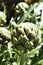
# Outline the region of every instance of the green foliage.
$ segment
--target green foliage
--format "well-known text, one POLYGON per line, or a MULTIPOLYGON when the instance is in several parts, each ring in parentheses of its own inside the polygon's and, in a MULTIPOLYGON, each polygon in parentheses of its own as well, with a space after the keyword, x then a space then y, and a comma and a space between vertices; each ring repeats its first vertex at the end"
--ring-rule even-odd
POLYGON ((11 17, 11 20, 9 22, 8 27, 5 23, 7 22, 8 23, 6 19, 7 15, 4 15, 8 12, 9 12, 10 8, 9 9, 9 10, 6 9, 6 6, 3 11, 0 11, 1 15, 0 13, 0 65, 43 65, 43 2, 35 3, 31 5, 29 5, 23 2, 19 3, 18 3, 15 8, 15 12, 13 13, 15 13, 15 17, 11 17), (2 25, 1 24, 3 24, 3 28, 2 25), (4 10, 4 14, 3 12, 4 10), (25 5, 27 6, 24 6, 25 5))

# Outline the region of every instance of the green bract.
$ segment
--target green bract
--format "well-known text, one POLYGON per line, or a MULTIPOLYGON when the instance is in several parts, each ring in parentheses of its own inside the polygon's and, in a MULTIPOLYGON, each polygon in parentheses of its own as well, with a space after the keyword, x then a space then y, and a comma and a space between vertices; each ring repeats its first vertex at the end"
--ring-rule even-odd
POLYGON ((0 12, 0 26, 3 26, 6 22, 6 16, 1 10, 0 12))

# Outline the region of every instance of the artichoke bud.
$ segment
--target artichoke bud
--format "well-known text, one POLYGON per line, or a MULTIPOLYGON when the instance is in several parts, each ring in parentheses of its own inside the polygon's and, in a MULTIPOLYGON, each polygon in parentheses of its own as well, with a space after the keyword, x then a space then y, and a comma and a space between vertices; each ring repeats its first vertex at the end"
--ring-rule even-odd
POLYGON ((23 2, 19 3, 18 3, 15 9, 16 13, 17 14, 21 14, 21 12, 24 12, 24 14, 29 7, 28 4, 27 4, 23 2))
POLYGON ((3 26, 6 22, 6 15, 2 12, 0 10, 0 26, 3 26))
POLYGON ((35 24, 27 22, 23 23, 21 23, 17 25, 18 26, 14 29, 16 33, 16 34, 13 35, 13 37, 16 37, 18 41, 19 44, 23 44, 25 47, 29 46, 34 46, 34 44, 38 44, 41 36, 40 32, 38 28, 35 24), (37 41, 37 42, 36 43, 36 41, 37 41), (26 46, 26 45, 27 45, 28 46, 26 46))
POLYGON ((8 30, 4 27, 0 27, 0 39, 2 39, 4 41, 10 41, 11 39, 10 31, 8 30))

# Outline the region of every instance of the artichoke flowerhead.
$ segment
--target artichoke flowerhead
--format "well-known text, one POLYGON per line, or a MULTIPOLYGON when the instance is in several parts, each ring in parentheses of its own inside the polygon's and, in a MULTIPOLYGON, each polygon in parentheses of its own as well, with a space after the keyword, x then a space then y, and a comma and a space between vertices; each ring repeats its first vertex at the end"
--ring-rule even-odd
POLYGON ((11 38, 10 34, 10 30, 9 32, 5 27, 0 27, 0 43, 9 42, 11 38))
POLYGON ((4 12, 0 11, 0 26, 3 26, 6 22, 6 14, 5 16, 4 12))
POLYGON ((15 13, 16 17, 22 15, 24 15, 22 14, 27 12, 25 11, 29 8, 28 4, 24 3, 25 2, 21 2, 17 4, 15 8, 15 13))
POLYGON ((27 22, 25 23, 21 23, 17 25, 16 26, 13 31, 13 42, 16 46, 17 43, 18 44, 25 46, 27 48, 29 48, 29 44, 30 46, 31 47, 38 44, 39 42, 40 36, 41 38, 40 32, 38 28, 35 24, 27 22), (15 44, 15 43, 16 43, 16 44, 15 44))

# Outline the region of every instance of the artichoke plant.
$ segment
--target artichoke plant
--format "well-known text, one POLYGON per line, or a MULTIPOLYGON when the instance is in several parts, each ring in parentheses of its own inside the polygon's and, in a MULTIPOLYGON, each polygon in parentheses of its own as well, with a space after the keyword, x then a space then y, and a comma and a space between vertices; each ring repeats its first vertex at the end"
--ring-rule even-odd
MULTIPOLYGON (((43 65, 43 2, 35 3, 34 3, 30 5, 24 2, 18 2, 22 0, 15 1, 15 0, 14 1, 10 0, 12 1, 9 0, 4 2, 4 0, 2 0, 5 4, 4 12, 2 11, 0 11, 0 65, 43 65), (10 2, 10 7, 9 5, 10 2), (12 10, 13 8, 13 12, 12 10), (6 16, 5 14, 6 12, 6 16), (15 3, 16 2, 18 3, 15 3), (16 4, 18 5, 15 5, 16 4), (6 18, 7 17, 9 18, 6 18)), ((33 2, 35 1, 33 0, 32 0, 33 2)), ((23 0, 25 1, 27 0, 23 0)))

